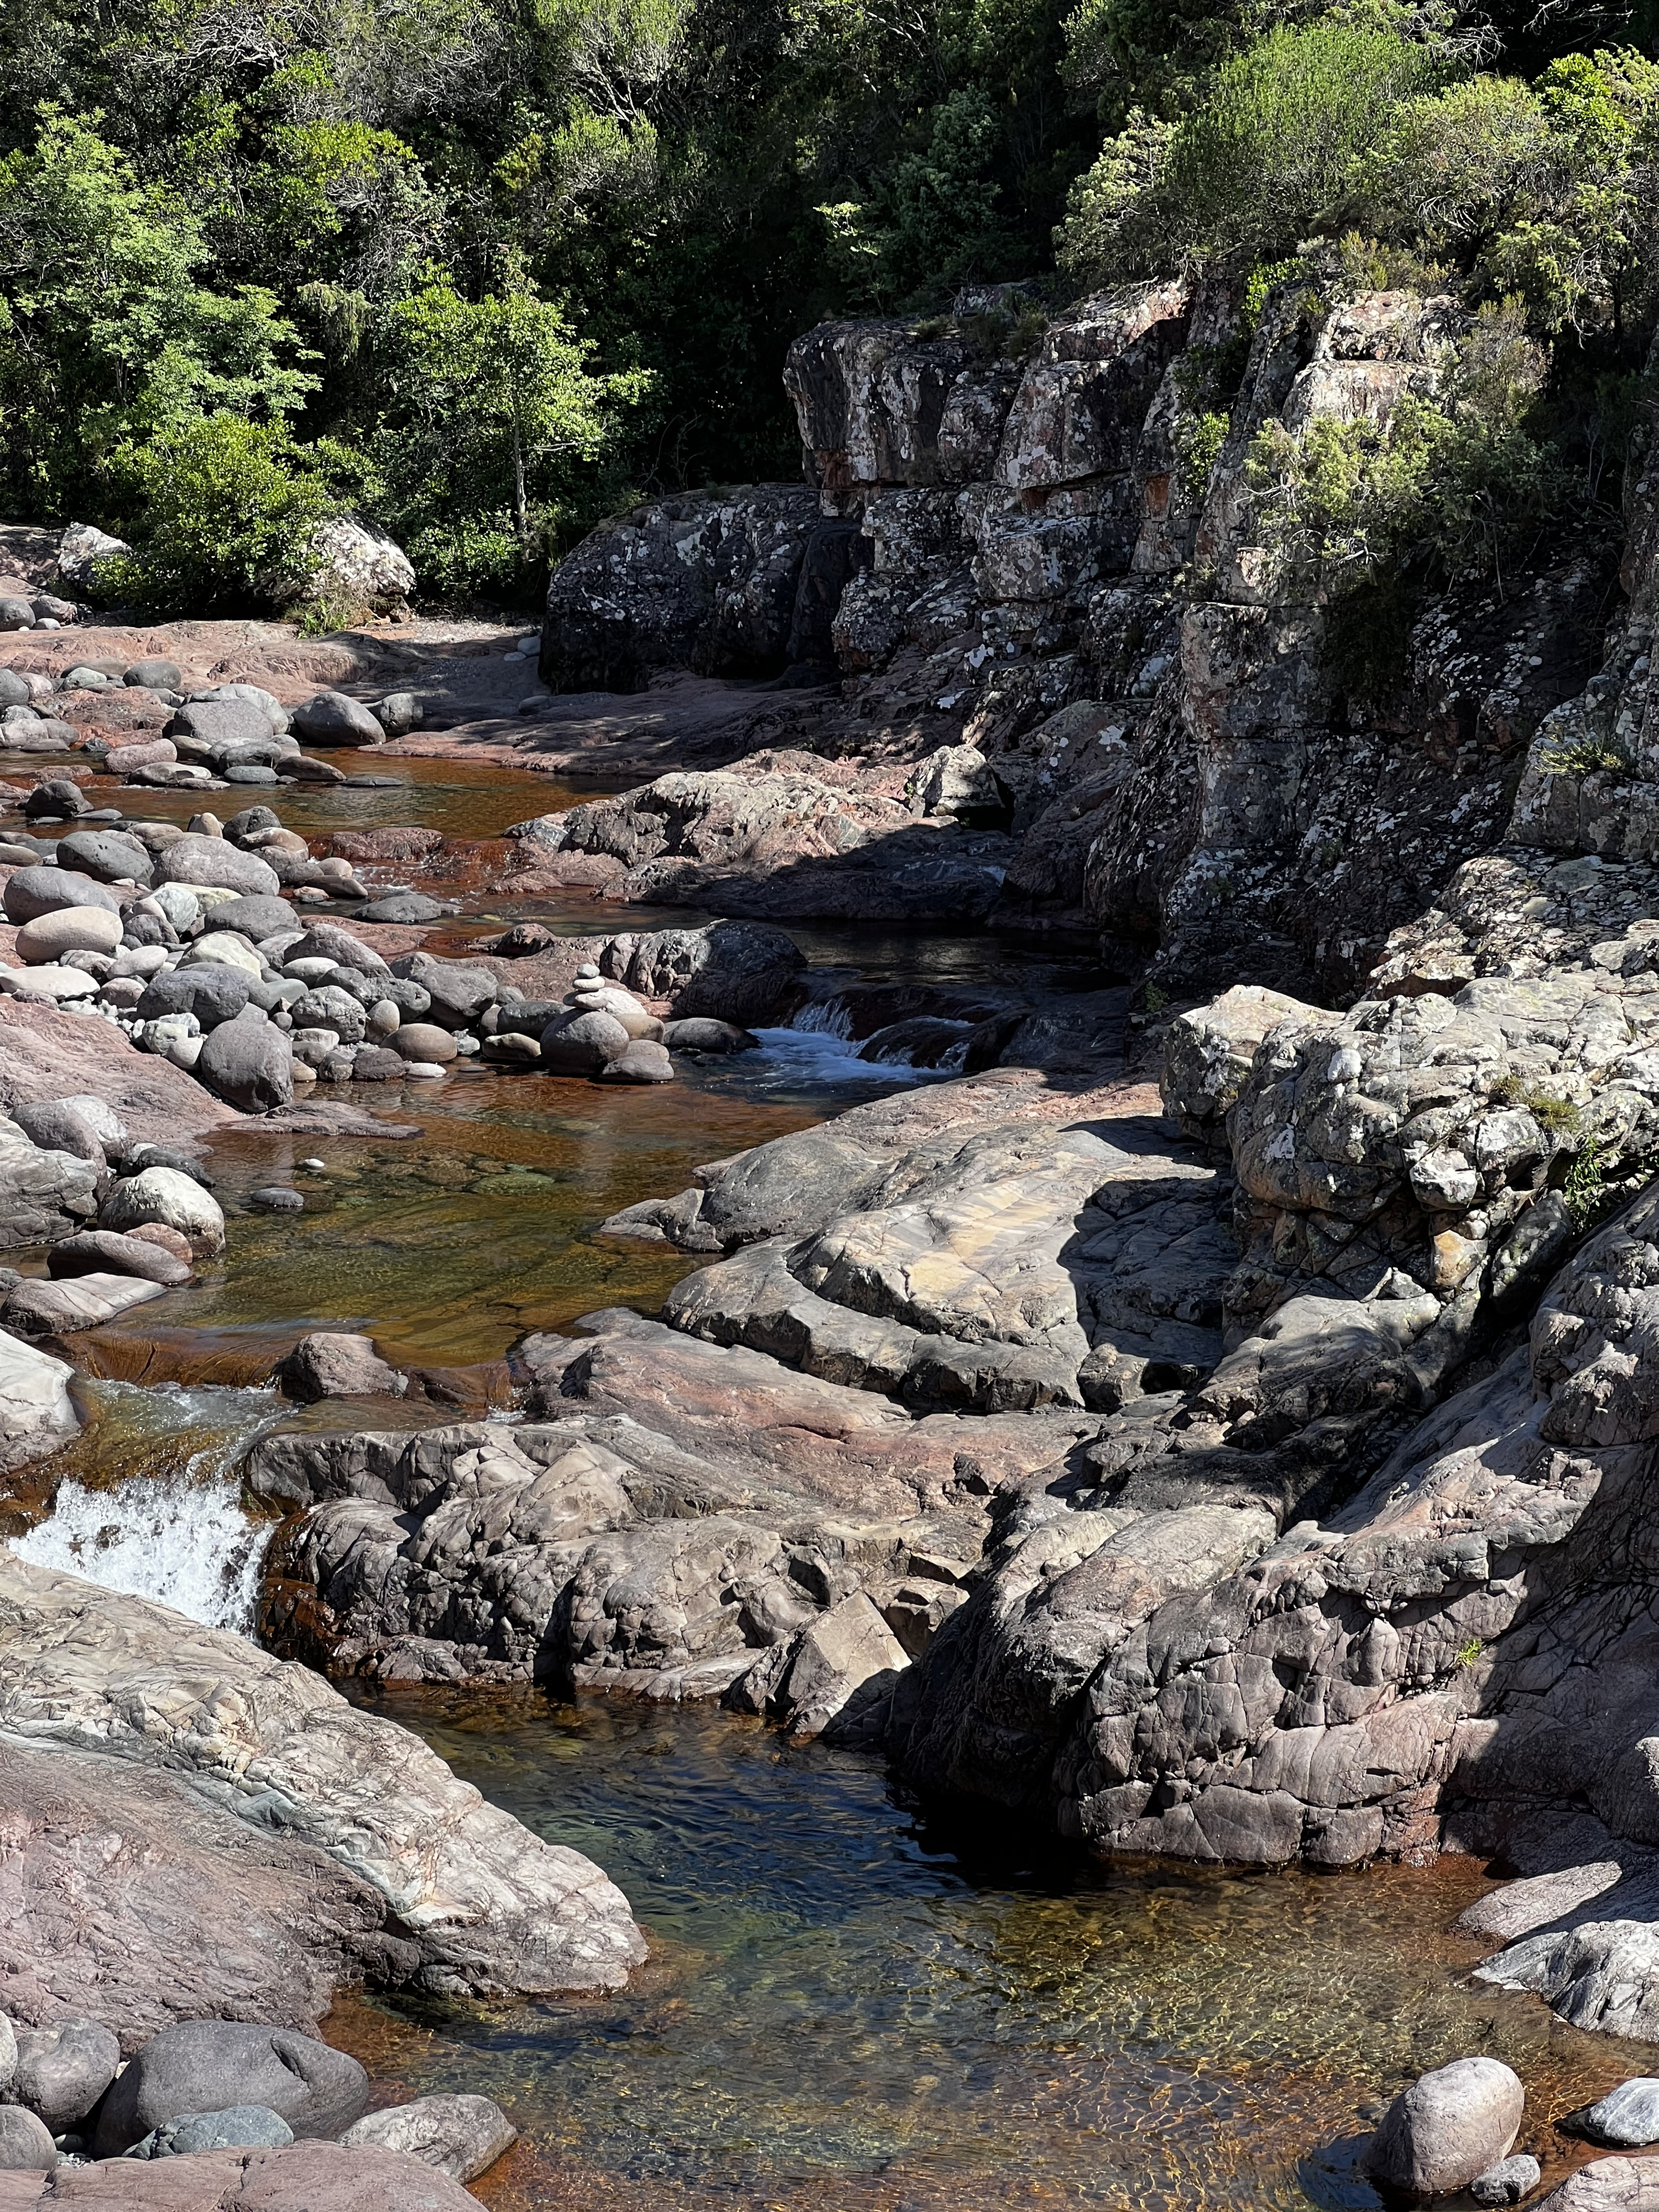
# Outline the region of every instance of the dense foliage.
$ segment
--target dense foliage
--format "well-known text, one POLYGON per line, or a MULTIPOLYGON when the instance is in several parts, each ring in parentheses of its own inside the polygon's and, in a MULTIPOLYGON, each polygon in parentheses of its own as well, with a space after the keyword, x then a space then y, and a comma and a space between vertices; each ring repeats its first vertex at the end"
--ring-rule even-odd
MULTIPOLYGON (((574 532, 644 489, 794 471, 795 446, 777 374, 788 337, 825 313, 939 313, 963 283, 1024 276, 1043 297, 1182 266, 1235 273, 1253 313, 1288 270, 1328 287, 1334 261, 1432 276, 1528 348, 1520 381, 1407 417, 1386 450, 1258 451, 1251 464, 1288 534, 1316 532, 1340 566, 1406 541, 1455 478, 1471 520, 1437 526, 1463 548, 1500 545, 1497 512, 1547 510, 1564 469, 1606 470, 1643 414, 1634 380, 1654 318, 1657 0, 1474 15, 1423 0, 17 0, 0 61, 0 463, 13 515, 96 520, 142 544, 126 584, 162 604, 282 601, 310 517, 349 504, 401 538, 429 592, 522 596, 574 532)), ((1189 424, 1183 465, 1201 475, 1225 433, 1224 394, 1189 424)))

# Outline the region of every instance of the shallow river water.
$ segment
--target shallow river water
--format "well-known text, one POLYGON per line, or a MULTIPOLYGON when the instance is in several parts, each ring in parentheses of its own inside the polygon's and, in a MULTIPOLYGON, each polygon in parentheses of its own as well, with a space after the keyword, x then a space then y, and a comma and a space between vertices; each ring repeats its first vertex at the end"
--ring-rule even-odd
MULTIPOLYGON (((536 1692, 393 1691, 374 1699, 539 1833, 587 1851, 625 1888, 653 1956, 622 1995, 507 2008, 342 2000, 326 2032, 372 2065, 380 2102, 432 2089, 480 2089, 505 2105, 524 2139, 477 2191, 498 2212, 975 2212, 1000 2203, 1148 2212, 1257 2212, 1375 2203, 1354 2163, 1356 2142, 1404 2079, 1452 2056, 1489 2051, 1517 2067, 1529 2089, 1524 2143, 1556 2174, 1583 2154, 1549 2122, 1646 2065, 1644 2053, 1569 2030, 1535 2002, 1471 1981, 1477 1949, 1450 1926, 1488 1879, 1471 1861, 1338 1875, 1217 1874, 1172 1866, 1103 1867, 1060 1847, 1012 1841, 987 1811, 925 1817, 897 1798, 878 1762, 805 1747, 715 1711, 592 1698, 559 1707, 536 1692)), ((684 1188, 698 1166, 918 1079, 859 1063, 833 1034, 786 1030, 738 1061, 686 1067, 675 1087, 638 1091, 466 1068, 445 1083, 360 1091, 356 1103, 422 1131, 416 1138, 281 1138, 249 1127, 216 1139, 208 1160, 229 1219, 227 1255, 190 1290, 78 1341, 90 1425, 13 1521, 27 1553, 238 1629, 252 1623, 265 1529, 241 1504, 235 1461, 249 1439, 276 1422, 337 1421, 339 1409, 295 1412, 257 1383, 300 1332, 322 1325, 366 1329, 394 1363, 443 1371, 471 1417, 510 1398, 501 1358, 515 1337, 616 1302, 652 1309, 695 1259, 593 1234, 617 1206, 684 1188), (298 1218, 247 1210, 246 1194, 276 1179, 306 1191, 298 1218)), ((526 774, 428 760, 391 763, 398 791, 307 787, 276 794, 283 818, 307 832, 415 821, 474 837, 584 795, 526 774)), ((810 957, 878 981, 1094 983, 1082 965, 963 934, 797 931, 810 957)), ((538 907, 565 927, 599 930, 694 918, 605 908, 576 894, 538 907)), ((362 1418, 398 1426, 458 1417, 443 1405, 374 1405, 362 1418)), ((122 797, 131 811, 184 818, 200 802, 162 793, 122 797)), ((447 935, 462 940, 507 910, 476 898, 447 935)))

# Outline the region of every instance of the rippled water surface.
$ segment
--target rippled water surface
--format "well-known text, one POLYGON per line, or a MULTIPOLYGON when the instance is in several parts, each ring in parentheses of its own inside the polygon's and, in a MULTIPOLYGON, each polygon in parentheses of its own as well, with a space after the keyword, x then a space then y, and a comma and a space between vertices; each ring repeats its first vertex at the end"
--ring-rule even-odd
POLYGON ((729 2208, 731 2212, 964 2212, 999 2203, 1248 2212, 1376 2202, 1353 2167, 1356 2139, 1407 2077, 1451 2057, 1486 2051, 1516 2066, 1529 2088, 1524 2142, 1556 2172, 1583 2155, 1547 2123, 1643 2066, 1644 2051, 1569 2030, 1535 2003, 1468 1981, 1477 1947, 1446 1931, 1486 1881, 1468 1860, 1340 1875, 1217 1874, 1170 1865, 1109 1869, 1060 1852, 1008 1850, 986 1814, 959 1827, 923 1822, 895 1802, 878 1765, 817 1747, 791 1749, 763 1728, 702 1709, 423 1691, 386 1693, 376 1707, 422 1732, 461 1773, 545 1837, 592 1854, 624 1888, 650 1938, 653 1958, 625 1995, 497 2011, 354 2002, 331 2014, 327 2031, 386 2077, 385 2095, 461 2087, 495 2096, 526 2140, 479 2190, 500 2212, 729 2208))

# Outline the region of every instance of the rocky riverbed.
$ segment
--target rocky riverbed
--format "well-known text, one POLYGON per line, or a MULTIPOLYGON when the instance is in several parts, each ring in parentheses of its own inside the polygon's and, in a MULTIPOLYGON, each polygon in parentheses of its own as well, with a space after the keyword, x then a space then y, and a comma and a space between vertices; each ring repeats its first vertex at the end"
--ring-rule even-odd
MULTIPOLYGON (((0 1554, 0 1750, 12 1850, 0 2160, 19 2203, 116 2202, 141 2163, 193 2203, 450 2203, 532 2123, 493 2187, 503 2206, 807 2190, 847 2205, 977 2202, 1016 2156, 1084 2202, 1361 2203, 1379 2189, 1504 2203, 1559 2183, 1560 2212, 1657 2203, 1656 1784, 1647 1602, 1659 1139, 1659 855, 1645 835, 1655 485, 1639 488, 1611 629, 1589 622, 1602 583, 1568 565, 1502 607, 1447 594, 1421 616, 1394 722, 1371 727, 1322 673, 1322 611, 1267 559, 1234 453, 1198 498, 1169 464, 1186 345, 1211 343, 1227 302, 1181 288, 1080 305, 1022 365, 886 325, 811 333, 789 369, 815 481, 643 509, 599 532, 556 573, 541 636, 398 623, 311 643, 270 624, 132 629, 15 580, 0 790, 0 1426, 12 1548, 0 1554), (1173 1861, 1182 1943, 1211 1912, 1257 1961, 1292 1901, 1334 1954, 1369 1896, 1391 1915, 1349 2002, 1425 2030, 1322 2044, 1291 1964, 1253 1966, 1254 2035, 1224 1973, 1177 2032, 1142 1942, 1109 2034, 1101 2004, 1040 1998, 1055 1948, 1120 1946, 1139 1874, 998 1962, 1004 1929, 848 1943, 834 2004, 879 2090, 820 2065, 793 2109, 757 2057, 801 2018, 690 1955, 717 1940, 639 1851, 644 1908, 553 1771, 616 1729, 763 1828, 738 1756, 775 1762, 807 1793, 887 1769, 973 1884, 1079 1895, 1080 1868, 1173 1861), (568 2107, 548 2087, 559 2044, 663 2037, 691 2017, 630 2139, 602 2066, 568 2107), (1022 2059, 993 2066, 982 2027, 952 2038, 923 1991, 1018 1986, 1022 2059), (1121 2147, 1164 2109, 1212 2117, 1148 2166, 1121 2147), (1091 2104, 1077 2072, 1152 2052, 1149 2087, 1091 2104), (988 2154, 939 2084, 994 2075, 988 2154), (714 2123, 738 2041, 766 2108, 714 2123), (1236 2153, 1279 2160, 1264 2201, 1236 2153), (1343 1886, 1322 1923, 1309 1869, 1343 1886), (1250 2136, 1252 2066, 1274 2117, 1250 2136)), ((1270 301, 1249 351, 1246 415, 1381 404, 1426 365, 1423 302, 1383 294, 1312 318, 1270 301)), ((860 1870, 836 1862, 798 1925, 817 1929, 860 1870)))

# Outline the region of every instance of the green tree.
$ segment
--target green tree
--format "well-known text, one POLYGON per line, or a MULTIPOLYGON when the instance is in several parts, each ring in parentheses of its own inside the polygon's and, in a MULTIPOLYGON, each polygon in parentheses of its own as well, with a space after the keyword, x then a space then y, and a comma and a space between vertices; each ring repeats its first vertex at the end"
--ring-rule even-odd
POLYGON ((196 221, 167 188, 137 182, 129 161, 99 134, 96 118, 80 118, 43 109, 32 144, 0 160, 0 403, 5 412, 5 464, 14 500, 22 512, 64 512, 70 504, 107 501, 113 457, 137 443, 164 437, 196 416, 222 409, 272 420, 298 408, 315 381, 301 364, 295 331, 269 291, 248 285, 216 289, 199 281, 209 256, 196 221))
POLYGON ((603 449, 617 410, 637 403, 649 387, 648 374, 636 369, 595 375, 587 368, 592 348, 576 337, 559 306, 539 298, 523 277, 479 301, 465 300, 446 274, 432 270, 418 291, 393 312, 388 338, 392 404, 382 434, 391 474, 408 507, 430 514, 455 505, 476 517, 507 512, 521 563, 532 561, 538 526, 572 463, 594 460, 603 449))

